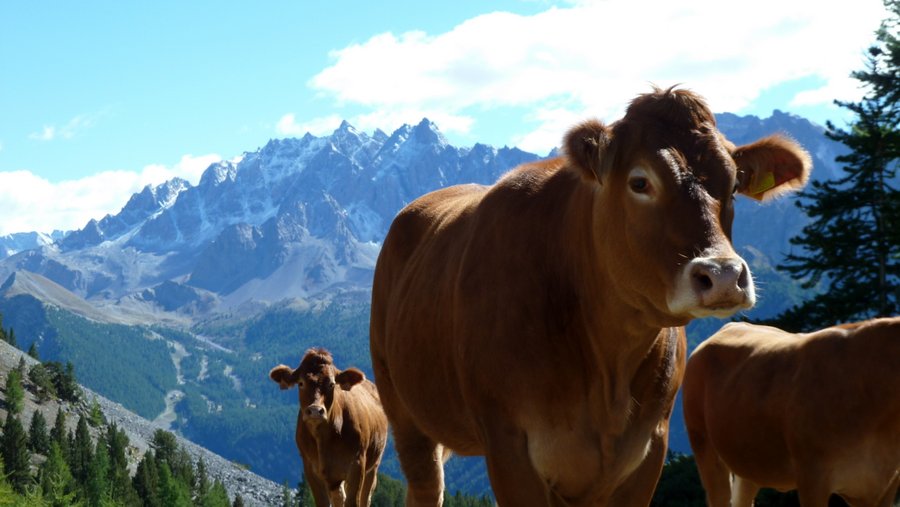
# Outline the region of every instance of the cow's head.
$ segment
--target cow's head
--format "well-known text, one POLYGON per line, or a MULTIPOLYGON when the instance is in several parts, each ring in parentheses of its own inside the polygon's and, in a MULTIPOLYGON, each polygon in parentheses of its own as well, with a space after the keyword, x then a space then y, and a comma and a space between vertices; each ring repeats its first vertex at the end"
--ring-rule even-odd
POLYGON ((332 356, 326 349, 309 349, 304 356, 298 368, 294 369, 284 365, 279 365, 272 369, 269 375, 272 380, 278 383, 282 390, 298 385, 301 418, 304 422, 312 427, 331 419, 332 409, 339 389, 348 390, 365 379, 364 373, 354 367, 340 372, 334 365, 332 356))
POLYGON ((811 167, 810 157, 796 142, 781 136, 767 137, 748 145, 736 147, 717 130, 713 114, 701 98, 687 90, 656 90, 652 93, 640 96, 631 103, 622 119, 608 126, 593 120, 575 127, 566 135, 564 146, 567 157, 595 187, 593 224, 598 251, 607 259, 609 281, 627 304, 640 310, 655 325, 682 325, 692 318, 711 316, 724 317, 755 305, 755 288, 746 262, 732 249, 731 238, 735 196, 740 193, 762 202, 806 184, 811 167))

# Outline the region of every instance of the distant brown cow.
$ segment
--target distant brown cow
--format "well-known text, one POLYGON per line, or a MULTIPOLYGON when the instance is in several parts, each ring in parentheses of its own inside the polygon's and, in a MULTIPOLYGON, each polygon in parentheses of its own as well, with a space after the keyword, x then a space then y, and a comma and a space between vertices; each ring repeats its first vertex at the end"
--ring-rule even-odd
POLYGON ((710 507, 749 507, 761 486, 784 490, 797 489, 802 507, 826 506, 831 493, 839 494, 855 507, 891 507, 900 483, 900 317, 832 327, 808 334, 792 334, 772 327, 738 323, 729 323, 694 351, 688 363, 683 392, 686 425, 710 507))
POLYGON ((282 364, 271 369, 270 376, 283 390, 298 385, 300 406, 296 429, 296 443, 303 460, 306 482, 310 485, 317 506, 369 506, 376 482, 376 474, 386 445, 388 426, 375 386, 356 367, 341 371, 334 366, 331 354, 323 349, 309 349, 296 370, 282 364))
POLYGON ((407 505, 435 506, 442 504, 443 461, 450 449, 462 455, 485 455, 493 492, 501 506, 588 505, 647 506, 658 478, 667 446, 669 416, 684 368, 685 342, 682 326, 695 317, 730 315, 755 304, 754 288, 748 267, 730 245, 734 193, 743 193, 762 200, 804 184, 810 168, 809 156, 791 140, 775 136, 736 148, 717 131, 714 117, 701 98, 689 91, 668 89, 637 97, 622 119, 608 126, 592 120, 574 128, 564 137, 564 156, 521 166, 490 187, 467 185, 438 190, 411 203, 396 217, 383 244, 374 277, 370 335, 374 372, 408 483, 407 505))

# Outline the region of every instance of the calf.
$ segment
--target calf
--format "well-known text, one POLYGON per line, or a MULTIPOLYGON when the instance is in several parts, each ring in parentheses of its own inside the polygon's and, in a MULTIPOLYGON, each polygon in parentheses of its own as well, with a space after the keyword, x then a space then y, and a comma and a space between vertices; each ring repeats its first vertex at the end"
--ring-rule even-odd
POLYGON ((710 507, 749 507, 761 486, 784 490, 797 489, 803 507, 825 506, 834 492, 856 507, 890 507, 900 483, 900 318, 886 318, 832 327, 806 334, 792 334, 772 327, 730 322, 693 352, 686 369, 683 395, 686 426, 710 507))
POLYGON ((294 369, 284 365, 278 365, 270 371, 270 378, 284 389, 297 385, 299 389, 299 409, 295 440, 303 461, 306 481, 310 486, 317 506, 369 506, 375 485, 377 469, 381 461, 387 440, 388 424, 374 384, 366 379, 363 373, 354 367, 340 372, 335 366, 331 354, 323 348, 307 350, 298 368, 294 369))

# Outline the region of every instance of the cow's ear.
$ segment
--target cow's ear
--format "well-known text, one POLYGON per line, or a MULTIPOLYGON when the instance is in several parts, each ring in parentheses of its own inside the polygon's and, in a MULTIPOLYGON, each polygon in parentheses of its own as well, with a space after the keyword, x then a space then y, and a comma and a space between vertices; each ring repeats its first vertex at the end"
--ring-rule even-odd
POLYGON ((296 371, 285 365, 282 364, 275 367, 270 371, 269 375, 272 380, 279 384, 281 389, 287 389, 297 384, 297 376, 296 371))
POLYGON ((335 377, 336 382, 340 385, 343 390, 350 390, 353 386, 362 382, 365 380, 365 376, 363 372, 356 368, 349 368, 341 372, 335 377))
POLYGON ((574 127, 565 135, 563 147, 565 155, 571 163, 580 168, 585 176, 593 178, 602 183, 601 159, 610 139, 610 129, 597 120, 589 120, 574 127))
POLYGON ((761 139, 751 144, 738 147, 733 151, 732 156, 738 167, 738 192, 760 201, 768 200, 790 191, 802 188, 808 181, 812 166, 811 159, 808 153, 794 141, 785 137, 776 135, 761 139))

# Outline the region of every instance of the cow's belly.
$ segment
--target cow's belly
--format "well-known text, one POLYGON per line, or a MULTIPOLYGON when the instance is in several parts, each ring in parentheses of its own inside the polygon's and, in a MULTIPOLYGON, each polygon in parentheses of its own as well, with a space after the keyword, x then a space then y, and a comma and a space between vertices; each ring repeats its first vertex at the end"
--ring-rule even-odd
POLYGON ((646 421, 640 421, 622 435, 601 435, 587 427, 571 428, 543 426, 528 431, 528 451, 532 466, 547 486, 574 505, 582 504, 593 505, 599 500, 608 498, 622 482, 634 472, 643 461, 649 452, 654 431, 663 429, 646 421))

